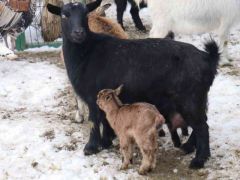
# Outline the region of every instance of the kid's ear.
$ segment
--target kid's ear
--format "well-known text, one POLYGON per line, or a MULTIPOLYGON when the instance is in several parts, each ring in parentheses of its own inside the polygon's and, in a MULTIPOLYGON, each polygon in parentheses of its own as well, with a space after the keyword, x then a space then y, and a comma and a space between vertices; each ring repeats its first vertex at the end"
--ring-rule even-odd
POLYGON ((121 92, 123 87, 123 84, 121 85, 116 89, 114 91, 118 97, 119 94, 120 95, 121 92))
POLYGON ((48 2, 47 7, 48 11, 53 14, 60 16, 61 14, 61 8, 57 6, 53 5, 49 3, 48 2))

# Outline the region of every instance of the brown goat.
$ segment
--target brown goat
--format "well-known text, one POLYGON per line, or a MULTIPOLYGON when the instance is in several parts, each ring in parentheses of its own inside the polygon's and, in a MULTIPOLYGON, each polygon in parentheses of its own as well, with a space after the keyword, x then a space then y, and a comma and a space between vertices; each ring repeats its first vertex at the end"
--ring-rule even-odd
POLYGON ((88 15, 88 21, 90 30, 96 33, 101 33, 111 35, 117 37, 121 39, 128 39, 128 35, 127 34, 118 23, 108 18, 102 16, 105 16, 105 10, 110 7, 111 4, 105 4, 103 5, 102 5, 88 15))
POLYGON ((147 103, 135 103, 130 105, 126 104, 122 104, 118 96, 121 93, 122 85, 115 90, 109 89, 105 89, 99 92, 97 98, 97 103, 100 109, 101 109, 106 113, 106 117, 110 125, 118 136, 120 143, 120 150, 123 156, 124 160, 121 169, 127 169, 130 162, 132 158, 133 150, 133 143, 136 142, 140 150, 143 157, 141 165, 139 169, 139 174, 144 174, 149 171, 156 167, 157 141, 157 129, 163 125, 165 121, 165 119, 159 112, 155 106, 147 103))

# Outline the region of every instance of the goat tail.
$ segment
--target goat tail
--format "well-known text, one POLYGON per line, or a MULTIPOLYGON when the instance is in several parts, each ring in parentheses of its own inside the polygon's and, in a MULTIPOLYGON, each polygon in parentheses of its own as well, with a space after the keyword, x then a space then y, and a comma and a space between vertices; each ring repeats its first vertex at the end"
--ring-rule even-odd
POLYGON ((220 58, 219 47, 215 41, 211 38, 206 44, 205 42, 205 49, 204 47, 205 51, 209 54, 208 58, 209 57, 208 59, 211 67, 213 71, 216 71, 220 58))

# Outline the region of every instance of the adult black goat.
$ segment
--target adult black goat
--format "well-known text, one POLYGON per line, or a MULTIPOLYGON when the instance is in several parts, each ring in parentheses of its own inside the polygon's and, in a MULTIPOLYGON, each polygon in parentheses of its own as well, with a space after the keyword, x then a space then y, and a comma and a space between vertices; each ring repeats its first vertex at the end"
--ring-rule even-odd
POLYGON ((215 76, 219 57, 218 47, 214 41, 205 44, 205 48, 207 52, 200 51, 192 45, 167 39, 154 39, 128 40, 118 39, 114 37, 101 34, 97 34, 90 31, 88 26, 87 15, 89 9, 80 3, 70 3, 65 5, 61 8, 48 4, 48 10, 57 15, 61 15, 63 42, 63 50, 65 63, 69 78, 77 94, 89 105, 90 119, 93 123, 89 141, 84 149, 86 155, 92 154, 99 151, 98 146, 105 148, 110 146, 112 142, 113 132, 106 120, 103 113, 99 110, 96 104, 96 96, 98 91, 105 88, 115 88, 120 84, 124 84, 125 88, 121 96, 123 103, 143 102, 148 102, 154 104, 164 116, 169 124, 171 116, 176 113, 180 113, 187 125, 192 127, 193 131, 188 141, 182 147, 184 151, 188 153, 193 152, 196 146, 196 157, 191 161, 190 168, 200 168, 204 166, 204 163, 210 155, 209 140, 209 135, 206 112, 207 108, 207 95, 215 76), (103 133, 101 138, 99 126, 101 122, 103 125, 103 133))

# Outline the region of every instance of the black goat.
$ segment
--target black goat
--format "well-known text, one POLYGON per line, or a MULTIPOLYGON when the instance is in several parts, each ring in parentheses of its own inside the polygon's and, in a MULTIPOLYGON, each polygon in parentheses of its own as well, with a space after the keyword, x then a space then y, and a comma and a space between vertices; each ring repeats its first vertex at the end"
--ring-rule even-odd
POLYGON ((164 116, 169 124, 173 114, 180 113, 188 126, 192 127, 193 131, 188 141, 182 147, 185 152, 190 153, 197 149, 196 156, 191 162, 190 168, 200 168, 204 166, 204 163, 210 155, 209 140, 209 134, 206 115, 208 91, 213 82, 219 60, 218 47, 214 41, 205 44, 205 48, 207 52, 200 51, 192 45, 167 39, 153 39, 131 40, 125 40, 101 34, 97 34, 90 31, 88 25, 87 14, 89 9, 80 3, 70 3, 65 5, 61 8, 48 4, 48 10, 54 14, 62 16, 63 53, 68 76, 77 94, 89 105, 90 119, 93 123, 89 141, 83 150, 86 155, 95 153, 99 151, 98 146, 106 148, 112 144, 113 132, 106 120, 103 113, 98 108, 96 104, 96 96, 98 91, 107 88, 115 88, 120 84, 124 84, 125 88, 120 97, 124 103, 142 102, 146 102, 154 104, 164 116), (99 126, 101 122, 103 125, 103 133, 101 138, 99 126))
POLYGON ((117 9, 117 19, 119 24, 124 28, 123 23, 123 17, 124 11, 125 11, 127 6, 127 2, 129 2, 131 6, 130 12, 135 25, 137 29, 142 31, 146 31, 146 29, 141 20, 139 14, 139 8, 143 8, 146 7, 146 4, 142 3, 141 2, 138 8, 137 3, 133 0, 115 0, 116 5, 117 9))
MULTIPOLYGON (((147 7, 147 5, 143 2, 140 3, 138 8, 138 6, 134 0, 114 0, 116 5, 117 16, 117 20, 118 22, 122 27, 124 30, 123 19, 124 12, 126 9, 128 1, 129 2, 131 6, 130 13, 131 15, 136 28, 139 30, 144 31, 146 31, 146 29, 141 20, 139 14, 139 8, 142 9, 143 8, 147 7)), ((102 0, 97 0, 90 3, 87 3, 91 5, 91 8, 95 6, 99 6, 101 4, 102 0)))

